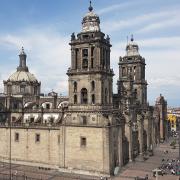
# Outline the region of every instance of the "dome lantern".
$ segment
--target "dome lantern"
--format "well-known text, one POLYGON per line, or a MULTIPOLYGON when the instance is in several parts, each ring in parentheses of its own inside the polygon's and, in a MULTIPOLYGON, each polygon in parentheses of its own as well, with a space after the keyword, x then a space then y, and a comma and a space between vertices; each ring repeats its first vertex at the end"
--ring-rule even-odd
POLYGON ((95 32, 100 31, 100 20, 98 15, 93 12, 93 8, 91 4, 91 0, 90 3, 90 5, 88 9, 89 11, 84 17, 82 21, 82 32, 95 32))
POLYGON ((27 56, 25 52, 24 53, 24 49, 23 46, 19 55, 19 65, 17 69, 17 71, 23 71, 28 72, 29 71, 27 66, 26 65, 26 60, 27 56))
POLYGON ((128 46, 127 44, 126 49, 127 56, 139 56, 139 49, 138 45, 134 42, 134 38, 132 34, 131 36, 131 40, 129 44, 128 42, 128 46))

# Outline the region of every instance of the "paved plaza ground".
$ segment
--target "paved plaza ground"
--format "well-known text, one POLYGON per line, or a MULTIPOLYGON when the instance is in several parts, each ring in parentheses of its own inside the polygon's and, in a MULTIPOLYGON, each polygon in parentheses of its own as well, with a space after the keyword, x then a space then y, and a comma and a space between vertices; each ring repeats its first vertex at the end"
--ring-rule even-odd
MULTIPOLYGON (((122 170, 119 176, 112 179, 115 180, 131 180, 135 178, 137 176, 142 177, 146 177, 144 176, 148 175, 149 179, 155 180, 157 178, 153 177, 153 175, 152 170, 160 166, 162 161, 162 159, 174 159, 178 158, 179 150, 179 146, 176 147, 176 149, 172 149, 169 144, 172 139, 169 141, 159 145, 155 148, 154 155, 155 156, 149 157, 149 159, 145 161, 143 161, 138 158, 137 159, 135 162, 127 164, 122 170), (164 150, 168 150, 169 153, 168 154, 164 154, 164 150)), ((165 175, 163 176, 159 175, 158 178, 158 180, 179 180, 179 177, 174 175, 165 175)))
MULTIPOLYGON (((131 180, 138 176, 140 177, 144 177, 148 174, 149 179, 155 180, 156 179, 153 175, 152 170, 160 166, 162 161, 162 159, 176 159, 178 156, 178 149, 179 149, 178 145, 176 149, 172 149, 169 145, 170 143, 170 139, 169 141, 159 145, 155 148, 154 154, 155 155, 148 158, 148 159, 144 161, 140 158, 138 158, 133 162, 128 164, 124 167, 122 169, 118 176, 116 177, 109 178, 109 179, 116 180, 131 180), (169 154, 164 154, 164 150, 168 150, 169 154)), ((37 180, 35 179, 44 180, 67 180, 84 179, 88 180, 99 179, 101 178, 93 177, 76 175, 72 175, 64 173, 61 173, 54 170, 48 170, 40 169, 36 167, 22 166, 23 165, 12 164, 12 172, 14 175, 14 180, 23 180, 25 176, 30 177, 28 180, 37 180), (16 174, 17 175, 22 177, 17 178, 16 174)), ((9 179, 5 174, 9 174, 9 164, 5 163, 0 163, 0 179, 4 180, 9 179)), ((179 180, 179 177, 174 175, 165 175, 163 176, 159 175, 158 178, 160 180, 179 180)))

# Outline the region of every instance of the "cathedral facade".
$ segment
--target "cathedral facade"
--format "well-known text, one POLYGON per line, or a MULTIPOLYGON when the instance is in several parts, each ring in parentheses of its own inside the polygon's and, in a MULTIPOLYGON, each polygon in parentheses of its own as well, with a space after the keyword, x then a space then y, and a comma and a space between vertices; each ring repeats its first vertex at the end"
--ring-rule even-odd
POLYGON ((110 37, 102 32, 100 28, 100 19, 98 15, 94 13, 92 5, 90 5, 88 12, 84 17, 82 21, 82 30, 78 35, 72 34, 70 43, 71 49, 71 66, 67 71, 69 87, 69 97, 57 96, 59 95, 53 91, 46 96, 41 93, 41 84, 34 75, 30 73, 26 63, 27 56, 23 48, 20 53, 19 58, 19 65, 15 73, 10 76, 4 83, 4 91, 0 96, 0 161, 8 161, 11 153, 12 163, 44 167, 48 167, 58 169, 61 171, 88 174, 91 175, 113 175, 115 171, 120 170, 122 166, 138 157, 144 158, 144 154, 153 153, 154 145, 166 139, 166 126, 164 122, 166 119, 166 108, 167 104, 162 95, 156 102, 156 106, 150 106, 147 102, 147 83, 145 77, 145 60, 139 53, 139 48, 132 37, 126 48, 126 55, 119 58, 119 78, 117 84, 117 94, 113 94, 113 79, 114 73, 111 68, 110 55, 111 48, 110 37))

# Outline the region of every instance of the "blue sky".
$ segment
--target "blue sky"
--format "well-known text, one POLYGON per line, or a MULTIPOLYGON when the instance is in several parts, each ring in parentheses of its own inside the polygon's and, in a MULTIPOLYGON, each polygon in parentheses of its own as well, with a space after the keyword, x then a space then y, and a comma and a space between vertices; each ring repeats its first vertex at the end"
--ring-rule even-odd
MULTIPOLYGON (((0 92, 3 92, 3 80, 7 79, 11 73, 15 71, 18 64, 18 53, 23 45, 28 56, 27 63, 31 72, 35 74, 37 78, 42 84, 42 92, 48 93, 52 88, 59 93, 67 95, 68 91, 66 71, 70 65, 70 48, 68 44, 70 40, 70 36, 72 32, 77 33, 81 31, 81 20, 88 10, 89 0, 30 0, 0 0, 0 79, 0 92)), ((112 46, 111 57, 111 63, 116 75, 114 78, 114 91, 116 94, 116 84, 118 77, 118 62, 119 56, 125 55, 126 37, 134 34, 135 41, 139 44, 140 53, 146 60, 146 78, 148 82, 148 99, 151 105, 154 103, 157 96, 161 93, 166 97, 169 106, 180 106, 180 39, 180 0, 92 0, 94 11, 100 16, 101 24, 101 30, 106 34, 110 34, 112 46)))

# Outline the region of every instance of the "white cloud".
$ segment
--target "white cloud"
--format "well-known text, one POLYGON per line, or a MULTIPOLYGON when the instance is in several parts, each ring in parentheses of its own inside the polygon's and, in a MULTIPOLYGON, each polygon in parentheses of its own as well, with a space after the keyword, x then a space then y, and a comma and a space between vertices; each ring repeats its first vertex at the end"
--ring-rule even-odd
MULTIPOLYGON (((69 40, 69 37, 63 37, 60 33, 53 30, 52 31, 44 32, 32 29, 24 32, 20 34, 10 34, 0 35, 0 48, 5 47, 14 50, 20 49, 23 44, 27 57, 27 63, 29 67, 30 72, 32 72, 42 84, 42 92, 47 92, 53 88, 59 92, 64 93, 68 91, 67 86, 65 82, 67 82, 66 72, 70 64, 70 48, 68 44, 69 40)), ((10 71, 15 71, 19 63, 17 59, 16 67, 15 65, 14 69, 3 69, 0 67, 1 72, 7 76, 5 77, 3 76, 6 80, 10 74, 10 71)), ((15 53, 14 57, 17 58, 17 56, 15 53)), ((0 88, 2 90, 2 83, 0 88)), ((7 66, 8 68, 8 63, 7 66)))
POLYGON ((169 19, 163 20, 158 22, 154 22, 152 23, 147 25, 141 29, 136 32, 137 33, 146 33, 161 29, 166 28, 179 27, 180 25, 180 23, 179 18, 180 14, 177 14, 177 16, 172 17, 169 19))
POLYGON ((112 5, 101 9, 96 12, 99 14, 99 15, 112 12, 113 11, 123 9, 130 6, 134 5, 134 4, 138 2, 124 2, 126 3, 116 4, 112 5))
POLYGON ((161 21, 172 16, 178 17, 180 16, 180 12, 176 10, 172 11, 173 10, 169 11, 165 11, 149 13, 126 19, 122 20, 115 20, 111 19, 102 23, 102 29, 106 32, 111 32, 124 29, 127 28, 140 25, 143 25, 143 23, 148 23, 152 21, 154 22, 161 21))

